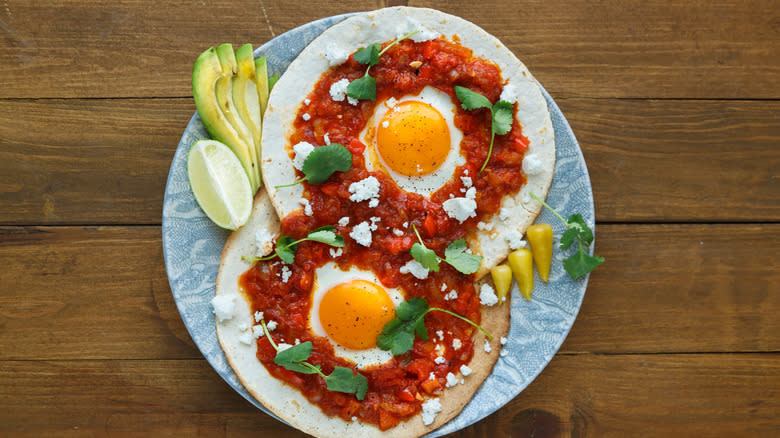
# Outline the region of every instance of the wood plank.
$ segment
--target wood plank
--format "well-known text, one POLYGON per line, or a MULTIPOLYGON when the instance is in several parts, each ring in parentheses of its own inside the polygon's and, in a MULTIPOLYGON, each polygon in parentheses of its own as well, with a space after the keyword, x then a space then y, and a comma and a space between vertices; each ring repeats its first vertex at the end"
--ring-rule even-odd
POLYGON ((558 103, 570 122, 583 150, 590 173, 598 219, 606 221, 699 222, 726 221, 777 221, 780 216, 780 132, 780 102, 627 100, 559 99, 558 103))
POLYGON ((0 328, 0 355, 8 359, 59 357, 78 358, 191 358, 200 356, 182 322, 170 292, 162 258, 160 227, 103 228, 97 227, 76 227, 72 228, 0 228, 0 258, 7 267, 0 272, 0 328))
POLYGON ((524 2, 509 8, 506 2, 498 0, 480 2, 479 7, 469 2, 452 2, 445 0, 412 0, 409 5, 434 8, 466 18, 496 36, 519 57, 547 90, 555 97, 690 98, 778 98, 780 94, 776 79, 780 70, 780 46, 777 42, 778 7, 773 0, 753 0, 744 2, 700 0, 682 2, 623 0, 592 2, 588 0, 548 0, 524 2))
MULTIPOLYGON (((586 157, 595 194, 598 221, 679 221, 776 221, 780 214, 780 127, 780 101, 651 101, 604 99, 559 99, 559 104, 570 121, 586 157)), ((160 224, 165 180, 177 143, 195 109, 190 98, 177 99, 0 101, 0 194, 6 207, 0 210, 0 224, 160 224)))
MULTIPOLYGON (((593 274, 580 314, 562 352, 747 352, 780 351, 780 297, 772 290, 780 281, 780 224, 770 225, 607 225, 598 227, 596 251, 608 260, 593 274)), ((173 301, 164 271, 159 227, 10 227, 0 228, 0 284, 0 360, 63 359, 177 359, 202 357, 191 341, 173 301)))
MULTIPOLYGON (((705 355, 558 355, 535 381, 521 394, 492 416, 454 435, 458 437, 577 436, 769 436, 780 427, 780 404, 778 400, 780 364, 777 354, 709 354, 705 355)), ((203 360, 153 361, 115 361, 1 361, 0 367, 0 434, 17 436, 126 435, 147 436, 209 434, 244 436, 262 431, 264 436, 303 436, 257 410, 226 385, 203 360)))
MULTIPOLYGON (((593 3, 586 0, 527 1, 522 7, 507 8, 495 0, 480 3, 416 0, 409 5, 432 7, 467 18, 497 36, 521 58, 554 96, 701 98, 779 98, 780 91, 775 82, 780 70, 780 47, 777 43, 778 10, 773 0, 752 0, 748 2, 698 1, 670 3, 662 0, 624 2, 615 0, 593 3)), ((398 2, 370 1, 331 2, 320 0, 301 2, 246 1, 195 3, 184 0, 157 2, 146 0, 124 0, 113 2, 83 2, 72 0, 48 0, 35 2, 12 0, 5 2, 0 17, 0 98, 87 97, 164 97, 191 96, 190 77, 192 65, 198 54, 209 46, 224 42, 261 44, 280 33, 319 17, 377 8, 398 2)))

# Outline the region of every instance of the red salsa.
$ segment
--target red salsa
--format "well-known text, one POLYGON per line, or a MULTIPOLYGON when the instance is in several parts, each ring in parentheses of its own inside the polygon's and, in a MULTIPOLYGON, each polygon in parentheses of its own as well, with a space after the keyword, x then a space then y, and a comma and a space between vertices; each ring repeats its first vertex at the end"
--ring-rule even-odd
MULTIPOLYGON (((417 94, 427 85, 449 94, 458 108, 454 121, 463 134, 460 150, 467 162, 455 169, 455 176, 467 171, 476 190, 477 215, 461 223, 449 217, 442 208, 442 203, 451 197, 462 197, 463 181, 456 176, 428 198, 401 190, 386 173, 366 170, 363 154, 366 146, 357 139, 378 103, 363 99, 356 105, 332 100, 329 92, 331 85, 344 78, 353 80, 365 74, 365 67, 351 57, 343 64, 325 73, 308 96, 310 103, 299 110, 309 114, 308 121, 298 115, 289 143, 307 142, 319 145, 325 144, 324 136, 347 147, 353 153, 353 168, 345 173, 338 172, 321 185, 305 184, 305 196, 309 201, 314 215, 296 213, 282 219, 282 234, 300 239, 319 226, 332 225, 346 239, 342 255, 334 259, 327 244, 312 242, 299 243, 294 265, 283 265, 281 261, 259 262, 242 276, 241 285, 252 301, 253 311, 263 311, 265 319, 280 322, 273 335, 277 342, 312 341, 313 351, 308 362, 321 365, 323 373, 329 374, 335 366, 355 367, 350 361, 337 357, 329 341, 308 330, 308 316, 311 309, 311 289, 316 268, 335 261, 345 271, 352 266, 374 272, 384 287, 404 290, 406 299, 423 296, 431 306, 447 309, 480 323, 479 300, 472 275, 463 275, 445 263, 423 281, 399 271, 411 258, 408 252, 415 241, 412 225, 419 231, 427 246, 441 255, 453 240, 469 237, 479 221, 490 217, 498 211, 502 197, 516 193, 524 183, 522 160, 528 142, 516 121, 508 135, 496 136, 492 155, 484 172, 478 173, 488 153, 491 125, 490 112, 486 109, 471 111, 461 109, 453 90, 456 85, 467 87, 484 95, 494 102, 499 98, 503 85, 500 69, 494 63, 473 57, 471 50, 447 41, 437 39, 420 43, 404 40, 386 52, 371 70, 377 85, 377 101, 417 94), (380 181, 380 204, 372 208, 365 202, 350 201, 349 185, 372 175, 380 181), (351 226, 379 217, 370 247, 364 247, 348 237, 351 226), (458 298, 448 300, 443 297, 454 288, 458 298), (350 217, 348 226, 338 226, 339 218, 350 217), (292 272, 289 277, 281 275, 284 267, 292 272), (408 231, 398 237, 392 229, 408 231)), ((272 362, 276 352, 265 337, 258 338, 258 358, 274 376, 294 386, 328 415, 336 415, 348 421, 355 417, 385 430, 420 412, 424 398, 442 393, 447 373, 457 374, 461 365, 469 363, 473 355, 472 326, 443 312, 430 312, 424 317, 429 336, 427 341, 416 339, 412 350, 380 366, 358 370, 367 378, 369 389, 364 400, 359 401, 351 394, 328 391, 322 377, 288 371, 272 362), (452 343, 456 338, 462 344, 456 349, 452 343), (441 354, 445 360, 440 363, 433 361, 441 354)))

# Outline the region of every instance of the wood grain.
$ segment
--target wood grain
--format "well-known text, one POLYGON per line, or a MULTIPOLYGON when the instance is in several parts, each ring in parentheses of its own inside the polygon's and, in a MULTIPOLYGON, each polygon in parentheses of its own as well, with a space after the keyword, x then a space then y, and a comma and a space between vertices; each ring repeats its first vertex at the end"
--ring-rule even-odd
MULTIPOLYGON (((778 398, 780 365, 777 355, 757 354, 660 355, 643 356, 623 355, 558 355, 527 389, 491 417, 453 435, 461 438, 472 437, 642 436, 647 437, 688 436, 769 436, 780 427, 778 398)), ((244 400, 219 378, 204 360, 150 361, 121 360, 105 361, 82 360, 78 361, 0 361, 0 435, 24 437, 48 434, 59 436, 121 436, 202 435, 240 436, 261 433, 265 436, 304 436, 261 412, 244 400)))
MULTIPOLYGON (((609 225, 598 227, 596 251, 608 261, 593 274, 580 314, 562 352, 578 352, 623 353, 761 351, 780 351, 780 299, 772 287, 780 283, 780 238, 780 224, 770 225, 609 225)), ((0 227, 0 284, 4 291, 0 297, 0 360, 109 359, 180 359, 201 357, 189 337, 174 304, 164 272, 159 227, 0 227)))
MULTIPOLYGON (((572 126, 586 158, 594 190, 598 220, 612 222, 644 221, 663 222, 777 221, 780 214, 780 120, 780 101, 694 101, 590 99, 559 99, 559 103, 572 126)), ((179 139, 195 109, 190 98, 178 99, 88 100, 75 99, 0 101, 0 195, 7 208, 0 209, 0 224, 160 224, 165 180, 179 139)))
MULTIPOLYGON (((780 98, 776 80, 780 70, 780 47, 777 43, 780 17, 774 0, 735 2, 701 0, 671 3, 661 0, 627 2, 616 0, 593 3, 586 0, 530 1, 514 8, 495 0, 479 3, 419 0, 408 5, 431 7, 463 17, 495 34, 520 57, 548 90, 558 96, 680 98, 780 98)), ((191 95, 189 79, 193 62, 201 51, 221 42, 262 44, 274 36, 319 17, 383 7, 384 1, 331 2, 319 0, 300 2, 279 2, 248 0, 221 2, 123 0, 114 2, 44 1, 8 0, 0 10, 0 98, 87 97, 170 97, 191 95)))

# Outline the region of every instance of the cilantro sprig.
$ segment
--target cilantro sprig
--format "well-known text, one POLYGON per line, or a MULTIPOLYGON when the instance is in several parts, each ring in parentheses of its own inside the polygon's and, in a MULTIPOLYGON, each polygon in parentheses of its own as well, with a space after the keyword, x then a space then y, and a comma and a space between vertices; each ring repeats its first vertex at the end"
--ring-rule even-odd
POLYGON ((565 250, 569 249, 576 240, 578 247, 577 251, 563 261, 564 268, 571 278, 576 280, 592 271, 604 262, 606 258, 596 255, 590 256, 585 250, 592 244, 594 237, 593 232, 580 214, 573 214, 566 220, 550 206, 534 194, 530 193, 531 197, 539 202, 563 222, 567 229, 561 236, 560 241, 560 249, 565 250))
POLYGON ((347 96, 355 99, 376 101, 376 79, 369 75, 370 68, 378 63, 380 57, 389 49, 403 40, 406 39, 419 32, 419 30, 415 30, 395 40, 382 50, 381 45, 377 43, 372 44, 366 47, 359 49, 353 56, 356 62, 368 66, 363 76, 350 82, 347 88, 347 96))
POLYGON ((461 102, 463 109, 468 110, 483 108, 489 109, 491 113, 491 139, 488 154, 479 172, 484 170, 492 153, 495 134, 503 135, 507 134, 511 129, 514 113, 514 107, 512 103, 500 100, 493 105, 488 98, 481 94, 473 91, 468 88, 460 86, 455 86, 454 88, 456 95, 461 102))
POLYGON ((306 158, 301 169, 305 177, 289 184, 275 186, 276 189, 294 186, 303 182, 307 181, 312 184, 320 184, 326 181, 334 172, 339 171, 345 172, 351 169, 352 163, 352 154, 344 145, 337 143, 330 143, 330 144, 314 148, 306 158))
POLYGON ((396 317, 384 325, 382 332, 377 338, 377 346, 384 351, 390 350, 395 357, 411 350, 416 335, 424 341, 428 339, 427 329, 424 322, 424 316, 431 311, 440 311, 460 319, 479 329, 489 340, 494 338, 480 326, 469 319, 448 310, 436 307, 430 307, 425 299, 417 297, 402 302, 396 309, 396 317))
POLYGON ((413 223, 412 227, 419 241, 414 243, 410 251, 413 258, 425 268, 434 272, 439 272, 440 267, 438 263, 442 261, 449 264, 463 274, 472 274, 478 270, 483 256, 466 253, 467 247, 465 239, 459 239, 452 242, 445 250, 445 259, 440 257, 432 250, 426 247, 421 238, 416 228, 413 223))
POLYGON ((312 231, 303 239, 295 240, 289 236, 282 236, 278 239, 275 247, 274 254, 263 257, 244 257, 245 260, 252 261, 261 261, 270 260, 278 256, 282 260, 286 263, 290 264, 294 263, 295 254, 297 250, 297 245, 304 241, 314 241, 326 244, 335 247, 344 247, 344 237, 334 232, 335 228, 332 226, 323 226, 312 231))
POLYGON ((309 340, 282 350, 281 350, 273 340, 269 333, 264 320, 260 320, 267 339, 276 352, 274 362, 288 370, 304 374, 318 374, 325 380, 327 389, 331 391, 354 394, 359 401, 364 399, 368 389, 368 383, 366 377, 359 373, 353 373, 352 369, 346 367, 336 366, 331 374, 327 375, 323 373, 319 364, 315 365, 307 362, 312 353, 312 344, 309 340))

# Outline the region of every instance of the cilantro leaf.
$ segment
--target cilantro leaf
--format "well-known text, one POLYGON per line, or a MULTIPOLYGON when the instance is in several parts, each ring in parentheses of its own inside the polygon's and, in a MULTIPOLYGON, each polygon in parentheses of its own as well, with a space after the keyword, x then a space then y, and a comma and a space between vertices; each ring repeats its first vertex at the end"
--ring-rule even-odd
POLYGON ((439 264, 439 259, 433 250, 429 249, 422 244, 417 242, 415 242, 411 248, 410 253, 414 259, 418 262, 425 268, 433 272, 439 272, 440 269, 439 264))
POLYGON ((564 268, 573 280, 577 280, 595 269, 605 261, 605 258, 597 255, 590 256, 585 250, 592 244, 594 237, 592 229, 588 226, 581 214, 573 214, 569 216, 568 220, 564 220, 562 216, 549 205, 534 194, 530 192, 530 196, 554 214, 567 227, 560 239, 560 249, 565 250, 569 249, 576 241, 579 247, 575 253, 563 261, 564 268))
POLYGON ((355 394, 358 400, 364 400, 368 387, 367 378, 360 373, 354 374, 352 369, 346 367, 336 366, 331 374, 325 377, 326 384, 328 390, 345 393, 355 394))
POLYGON ((379 60, 379 56, 381 48, 381 44, 376 43, 360 49, 353 56, 356 62, 363 64, 368 64, 369 66, 373 66, 377 64, 379 60))
POLYGON ((376 101, 376 79, 366 74, 363 76, 350 82, 347 88, 347 96, 360 100, 367 100, 376 101))
POLYGON ((314 148, 304 161, 302 169, 309 183, 316 184, 320 184, 327 180, 334 172, 339 171, 345 172, 351 168, 352 164, 352 154, 346 147, 338 143, 332 143, 314 148))
POLYGON ((307 237, 308 241, 309 240, 315 241, 327 244, 331 246, 338 247, 344 247, 344 240, 343 236, 337 234, 331 230, 327 230, 319 229, 310 233, 307 237))
POLYGON ((573 244, 576 239, 578 235, 578 231, 573 228, 567 228, 561 236, 560 241, 560 249, 567 250, 573 244))
POLYGON ((288 236, 281 236, 277 241, 275 251, 276 255, 286 263, 290 264, 294 263, 295 253, 297 250, 297 244, 292 237, 288 236))
POLYGON ((381 333, 377 338, 377 346, 384 351, 391 350, 392 354, 396 356, 406 353, 412 349, 416 335, 423 340, 428 340, 427 329, 424 322, 424 316, 431 311, 440 311, 465 321, 479 329, 490 339, 493 338, 482 327, 462 316, 448 310, 435 307, 429 307, 428 303, 424 298, 415 297, 401 303, 396 309, 396 318, 385 324, 381 333))
POLYGON ((591 256, 585 252, 581 246, 580 249, 573 255, 563 261, 564 268, 571 277, 572 279, 576 280, 592 271, 606 260, 602 257, 597 255, 591 256))
POLYGON ((318 367, 312 366, 311 365, 307 366, 301 363, 308 359, 311 354, 312 348, 312 342, 307 341, 291 347, 284 350, 278 351, 274 359, 275 363, 291 371, 298 372, 304 374, 317 374, 318 367))
POLYGON ((467 246, 465 239, 459 239, 452 242, 445 250, 445 261, 463 274, 471 274, 475 272, 479 269, 483 256, 471 254, 466 252, 467 246))
POLYGON ((492 130, 495 134, 504 135, 510 131, 514 118, 514 105, 508 102, 499 100, 493 107, 492 116, 492 130))
POLYGON ((455 86, 454 89, 456 95, 461 102, 463 110, 472 110, 482 108, 487 108, 492 110, 492 104, 488 98, 481 94, 473 91, 468 88, 460 86, 455 86))
POLYGON ((494 142, 495 134, 504 135, 510 131, 514 116, 514 108, 512 103, 499 100, 494 106, 488 98, 481 94, 461 86, 455 86, 454 90, 461 103, 462 109, 471 110, 485 108, 489 109, 491 113, 491 135, 490 144, 487 156, 479 172, 484 170, 491 156, 494 142))

